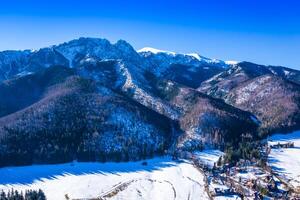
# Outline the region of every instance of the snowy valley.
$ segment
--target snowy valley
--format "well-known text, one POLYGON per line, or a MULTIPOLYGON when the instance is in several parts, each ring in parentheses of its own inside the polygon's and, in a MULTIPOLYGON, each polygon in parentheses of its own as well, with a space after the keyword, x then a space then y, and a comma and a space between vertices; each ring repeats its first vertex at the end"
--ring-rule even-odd
POLYGON ((80 38, 71 41, 33 51, 4 51, 0 53, 0 197, 14 189, 23 194, 30 190, 42 190, 48 200, 91 199, 139 199, 143 200, 160 199, 274 199, 300 199, 300 84, 300 71, 279 66, 268 66, 247 62, 225 61, 207 58, 196 53, 180 53, 160 50, 148 47, 137 51, 128 43, 123 40, 113 43, 105 39, 93 38, 80 38))

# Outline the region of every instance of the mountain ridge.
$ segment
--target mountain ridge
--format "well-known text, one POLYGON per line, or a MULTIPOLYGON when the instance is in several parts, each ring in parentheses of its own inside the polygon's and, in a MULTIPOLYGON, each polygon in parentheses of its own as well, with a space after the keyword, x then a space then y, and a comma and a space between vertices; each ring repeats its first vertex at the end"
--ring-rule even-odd
POLYGON ((0 102, 0 157, 5 165, 12 165, 48 162, 43 157, 48 158, 49 162, 65 162, 73 159, 86 160, 134 160, 166 153, 175 154, 182 151, 194 151, 209 147, 223 148, 228 143, 234 144, 245 138, 256 140, 283 128, 293 130, 299 127, 300 105, 299 101, 300 91, 300 72, 288 68, 259 65, 247 62, 228 62, 210 59, 193 54, 180 54, 148 49, 138 52, 126 41, 120 40, 113 44, 106 39, 88 38, 81 38, 35 51, 12 51, 0 52, 0 93, 1 97, 0 102), (266 91, 260 98, 262 103, 255 101, 250 96, 260 94, 251 84, 266 91), (277 113, 258 112, 257 108, 271 110, 278 107, 277 113), (244 104, 235 103, 243 94, 247 97, 244 104), (280 100, 268 101, 270 95, 276 95, 280 100), (269 81, 260 81, 265 76, 272 76, 269 81), (18 147, 22 140, 26 142, 26 147, 18 147), (289 96, 287 104, 280 103, 289 96), (66 155, 59 160, 58 154, 66 155), (41 152, 32 144, 44 150, 41 152), (276 88, 271 88, 276 83, 276 88), (276 116, 281 116, 278 121, 276 116))

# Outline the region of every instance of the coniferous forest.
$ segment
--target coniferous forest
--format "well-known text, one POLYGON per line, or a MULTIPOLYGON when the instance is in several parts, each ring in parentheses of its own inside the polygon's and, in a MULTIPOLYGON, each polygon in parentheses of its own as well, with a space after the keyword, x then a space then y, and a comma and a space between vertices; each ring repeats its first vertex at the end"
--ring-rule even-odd
POLYGON ((18 190, 11 189, 11 190, 6 193, 7 192, 1 191, 0 194, 0 200, 46 200, 46 197, 44 193, 41 189, 37 190, 26 190, 25 193, 17 191, 18 190))

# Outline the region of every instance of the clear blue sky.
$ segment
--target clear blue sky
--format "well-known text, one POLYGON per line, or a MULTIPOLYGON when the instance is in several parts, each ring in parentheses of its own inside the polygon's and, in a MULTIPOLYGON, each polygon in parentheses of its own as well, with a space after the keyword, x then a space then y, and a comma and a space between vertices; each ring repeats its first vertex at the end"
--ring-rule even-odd
POLYGON ((136 49, 146 46, 186 53, 191 52, 197 52, 204 56, 226 60, 245 60, 263 64, 283 65, 294 68, 300 69, 300 1, 296 0, 162 0, 80 0, 2 0, 0 7, 0 50, 38 48, 55 44, 83 36, 88 37, 97 37, 106 38, 114 42, 119 39, 124 39, 131 43, 136 49))

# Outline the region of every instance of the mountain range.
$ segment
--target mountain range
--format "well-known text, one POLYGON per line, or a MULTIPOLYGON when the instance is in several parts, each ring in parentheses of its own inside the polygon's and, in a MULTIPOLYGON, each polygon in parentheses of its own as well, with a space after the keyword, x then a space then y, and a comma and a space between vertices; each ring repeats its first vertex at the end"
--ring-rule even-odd
POLYGON ((274 133, 291 131, 300 129, 300 71, 278 66, 267 66, 246 62, 228 62, 204 57, 197 54, 183 54, 146 48, 137 51, 126 41, 120 40, 114 44, 105 39, 89 38, 81 38, 64 43, 33 51, 0 51, 0 162, 2 166, 38 163, 55 163, 75 160, 92 161, 116 161, 137 160, 156 155, 199 150, 207 147, 222 148, 228 143, 235 144, 242 139, 258 140, 274 133))

